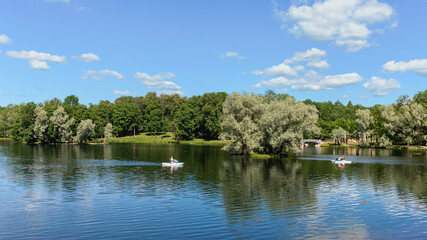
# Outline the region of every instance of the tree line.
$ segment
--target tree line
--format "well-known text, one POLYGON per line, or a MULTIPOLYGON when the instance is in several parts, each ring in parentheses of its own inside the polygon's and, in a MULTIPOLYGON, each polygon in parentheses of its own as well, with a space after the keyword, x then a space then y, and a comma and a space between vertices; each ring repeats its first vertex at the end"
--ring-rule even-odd
POLYGON ((37 142, 48 143, 82 142, 94 138, 130 136, 145 132, 151 133, 172 132, 176 140, 189 140, 195 138, 200 138, 208 140, 225 139, 234 140, 226 147, 231 151, 238 152, 243 154, 257 149, 263 152, 292 151, 300 138, 333 138, 339 144, 355 138, 362 145, 372 145, 383 147, 391 145, 410 144, 425 145, 427 138, 427 90, 419 92, 412 97, 402 95, 392 105, 375 105, 369 108, 361 105, 354 105, 350 102, 344 106, 340 101, 314 102, 309 99, 299 102, 287 94, 278 94, 268 89, 265 94, 229 94, 222 92, 204 94, 200 96, 182 97, 178 95, 157 95, 154 91, 138 97, 123 96, 118 98, 113 102, 101 100, 98 104, 80 104, 78 96, 72 95, 68 96, 62 101, 56 98, 39 103, 30 102, 0 107, 0 136, 9 137, 17 141, 31 143, 37 142))

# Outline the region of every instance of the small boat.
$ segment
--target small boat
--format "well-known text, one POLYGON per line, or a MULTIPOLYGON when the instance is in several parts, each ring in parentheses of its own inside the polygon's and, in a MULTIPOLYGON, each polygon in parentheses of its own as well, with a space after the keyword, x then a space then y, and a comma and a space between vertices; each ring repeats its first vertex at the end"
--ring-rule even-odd
POLYGON ((337 164, 351 164, 352 162, 351 161, 343 160, 331 160, 332 163, 337 164))
POLYGON ((162 167, 182 167, 184 164, 184 162, 174 163, 167 162, 163 162, 162 165, 162 167))

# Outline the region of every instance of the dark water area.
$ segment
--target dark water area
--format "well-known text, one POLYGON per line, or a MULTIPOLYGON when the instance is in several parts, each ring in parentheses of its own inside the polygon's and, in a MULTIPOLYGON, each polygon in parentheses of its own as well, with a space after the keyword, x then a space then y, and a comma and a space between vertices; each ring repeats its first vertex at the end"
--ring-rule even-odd
POLYGON ((410 151, 361 149, 305 148, 298 157, 275 160, 244 159, 221 152, 221 147, 171 144, 160 144, 64 145, 29 145, 0 141, 0 239, 236 239, 417 239, 427 239, 427 151, 410 151), (162 167, 160 162, 166 162, 170 155, 184 163, 184 167, 178 168, 162 167), (340 166, 330 163, 339 155, 345 155, 353 164, 340 166))

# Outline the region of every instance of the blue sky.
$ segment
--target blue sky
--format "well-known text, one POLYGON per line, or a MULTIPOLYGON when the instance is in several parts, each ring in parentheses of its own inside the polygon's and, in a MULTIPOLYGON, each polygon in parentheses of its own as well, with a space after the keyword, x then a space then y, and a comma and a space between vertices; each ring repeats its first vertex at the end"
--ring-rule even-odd
POLYGON ((32 101, 41 102, 55 98, 63 99, 70 94, 76 94, 84 104, 97 103, 101 100, 113 101, 122 95, 143 96, 150 91, 167 94, 178 93, 184 96, 200 95, 207 92, 248 92, 263 93, 268 89, 289 94, 300 100, 353 102, 368 106, 393 103, 398 96, 406 94, 412 96, 417 92, 426 90, 427 70, 426 24, 427 1, 422 0, 392 1, 370 0, 265 1, 229 0, 206 1, 190 0, 177 1, 173 0, 145 1, 32 0, 12 1, 0 1, 0 106, 32 101))

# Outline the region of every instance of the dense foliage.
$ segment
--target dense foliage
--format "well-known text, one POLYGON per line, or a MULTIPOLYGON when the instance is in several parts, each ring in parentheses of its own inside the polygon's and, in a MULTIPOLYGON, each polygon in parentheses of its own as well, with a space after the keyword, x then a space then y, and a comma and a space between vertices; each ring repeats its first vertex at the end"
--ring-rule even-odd
POLYGON ((335 139, 338 145, 355 139, 361 145, 372 145, 382 147, 393 145, 425 145, 427 138, 427 90, 419 92, 412 97, 402 95, 391 105, 375 105, 370 108, 348 102, 347 106, 339 102, 314 102, 309 99, 299 103, 287 94, 277 94, 270 90, 263 95, 235 94, 229 95, 223 92, 202 94, 202 96, 182 97, 178 95, 161 95, 151 92, 139 97, 126 96, 118 98, 113 102, 101 100, 98 104, 80 105, 78 96, 72 95, 68 96, 62 101, 56 98, 40 103, 31 102, 0 107, 0 137, 9 137, 17 141, 30 143, 39 142, 44 143, 81 142, 95 138, 107 138, 134 135, 144 132, 155 134, 162 132, 173 132, 176 140, 186 140, 197 138, 212 140, 218 139, 221 134, 223 138, 237 141, 233 148, 245 152, 258 148, 265 152, 290 151, 301 137, 308 138, 335 139), (290 121, 294 124, 311 123, 297 128, 285 124, 290 121), (321 131, 315 131, 312 122, 321 131), (283 135, 275 135, 280 131, 283 135))

